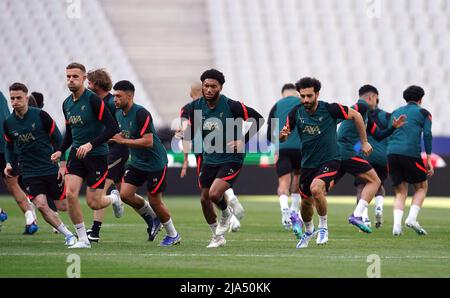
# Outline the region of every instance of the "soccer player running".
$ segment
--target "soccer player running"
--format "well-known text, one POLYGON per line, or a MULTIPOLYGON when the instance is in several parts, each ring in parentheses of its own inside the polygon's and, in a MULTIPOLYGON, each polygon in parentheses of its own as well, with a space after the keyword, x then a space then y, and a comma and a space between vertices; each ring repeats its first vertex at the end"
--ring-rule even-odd
MULTIPOLYGON (((69 246, 75 244, 76 240, 75 236, 69 231, 52 209, 48 206, 47 199, 60 200, 66 199, 63 185, 58 183, 58 178, 62 179, 63 173, 59 172, 58 166, 53 163, 50 158, 55 149, 52 142, 58 149, 62 142, 62 137, 60 132, 54 121, 46 112, 34 107, 29 107, 27 95, 28 91, 27 87, 21 83, 14 83, 9 87, 10 93, 11 105, 13 108, 13 112, 3 123, 5 139, 7 143, 5 154, 6 164, 4 171, 6 176, 11 177, 14 148, 18 153, 18 159, 20 166, 20 171, 23 178, 23 183, 28 196, 37 207, 47 222, 65 236, 65 244, 69 246)), ((65 160, 60 162, 65 165, 65 160)))
POLYGON ((215 69, 209 69, 202 73, 200 79, 202 83, 202 97, 193 101, 189 105, 189 111, 190 135, 185 136, 188 140, 193 138, 196 132, 201 133, 202 141, 201 148, 196 148, 196 142, 194 142, 194 151, 203 150, 203 160, 199 174, 199 185, 201 189, 201 203, 204 216, 212 232, 212 238, 207 248, 216 248, 227 244, 224 235, 229 228, 233 213, 224 197, 225 191, 230 188, 236 180, 241 170, 245 154, 245 145, 251 137, 257 133, 260 128, 262 116, 253 109, 237 101, 232 100, 221 93, 225 78, 221 72, 215 69), (220 221, 217 223, 213 202, 222 212, 220 221), (246 134, 242 133, 245 120, 251 122, 251 126, 246 134))
POLYGON ((408 184, 412 184, 414 188, 414 193, 408 217, 405 222, 406 226, 412 229, 419 235, 426 235, 427 233, 420 225, 417 220, 418 215, 427 193, 428 185, 427 176, 430 177, 435 173, 431 162, 432 144, 432 134, 431 130, 432 122, 432 116, 427 110, 421 107, 422 101, 425 94, 423 88, 413 85, 404 90, 403 97, 408 104, 395 110, 391 113, 394 117, 402 114, 406 114, 408 121, 404 126, 394 132, 389 140, 387 149, 389 169, 395 192, 393 236, 397 236, 402 235, 402 219, 406 200, 408 192, 408 184), (421 137, 422 133, 428 163, 424 165, 421 155, 421 137))
POLYGON ((65 181, 66 187, 66 194, 69 204, 69 214, 77 232, 78 242, 68 248, 91 248, 90 242, 87 237, 81 207, 78 198, 81 187, 85 180, 87 185, 86 194, 86 201, 89 207, 94 210, 102 209, 112 204, 113 209, 116 217, 121 217, 123 213, 123 205, 117 190, 113 190, 109 196, 105 196, 103 189, 108 171, 107 164, 108 147, 106 143, 119 129, 109 110, 101 99, 91 91, 85 88, 86 72, 84 65, 77 63, 71 63, 66 68, 66 78, 71 95, 67 97, 63 103, 63 111, 66 121, 66 130, 63 142, 59 150, 52 155, 52 159, 55 163, 60 159, 61 153, 66 151, 71 146, 66 169, 65 181))
POLYGON ((315 207, 319 216, 319 223, 316 242, 319 246, 328 242, 327 208, 326 194, 333 183, 334 178, 340 167, 340 155, 337 143, 337 133, 336 129, 340 119, 354 121, 361 141, 361 151, 367 155, 373 150, 367 140, 365 124, 361 115, 355 110, 337 103, 329 103, 318 100, 321 87, 321 82, 314 78, 306 77, 301 79, 296 83, 296 87, 300 94, 301 103, 292 109, 289 114, 285 125, 280 132, 279 137, 281 142, 285 141, 292 131, 296 128, 299 134, 302 146, 302 156, 300 182, 300 192, 302 196, 301 205, 301 213, 305 226, 305 231, 296 247, 301 248, 307 247, 312 237, 316 234, 314 229, 313 216, 315 207))
MULTIPOLYGON (((127 146, 118 144, 114 142, 108 143, 109 151, 107 159, 108 163, 108 173, 106 177, 104 189, 104 195, 106 195, 107 191, 114 185, 116 189, 120 191, 121 180, 125 171, 125 163, 127 162, 129 155, 129 151, 127 146)), ((96 69, 87 73, 88 84, 88 88, 101 98, 115 120, 116 108, 114 102, 114 96, 109 92, 112 88, 112 81, 108 72, 104 69, 96 69)), ((98 242, 100 239, 100 231, 103 221, 106 209, 101 209, 97 210, 94 210, 93 223, 91 229, 87 230, 88 239, 92 242, 98 242)))
MULTIPOLYGON (((373 229, 364 223, 363 218, 363 214, 374 197, 381 185, 381 182, 377 174, 367 160, 365 160, 361 153, 356 151, 354 147, 358 144, 360 134, 353 121, 343 121, 338 130, 338 142, 341 158, 341 163, 340 168, 335 178, 335 184, 347 173, 348 173, 366 182, 361 192, 361 197, 352 215, 348 218, 348 222, 364 232, 371 233, 373 229)), ((370 105, 376 104, 376 100, 378 97, 378 91, 372 85, 364 85, 359 90, 360 99, 351 107, 355 110, 360 113, 364 121, 367 122, 366 130, 367 134, 374 136, 375 139, 379 141, 391 135, 395 129, 401 127, 405 121, 405 115, 401 115, 398 119, 394 117, 392 126, 385 130, 381 131, 373 120, 367 116, 370 105)))
MULTIPOLYGON (((229 231, 233 232, 237 232, 241 227, 240 221, 244 216, 245 211, 242 205, 239 201, 232 188, 231 187, 225 191, 224 195, 227 201, 232 209, 233 213, 231 220, 230 227, 229 231)), ((182 135, 182 132, 186 130, 189 124, 188 123, 190 104, 188 103, 182 108, 180 113, 181 123, 181 129, 176 133, 182 135)), ((192 143, 183 139, 182 142, 183 146, 184 158, 182 169, 180 175, 181 178, 185 177, 187 173, 189 145, 192 143)), ((196 82, 191 85, 191 89, 190 96, 193 101, 201 97, 202 97, 202 82, 196 82)), ((201 167, 202 161, 202 152, 200 149, 199 152, 195 153, 195 157, 197 162, 197 176, 199 175, 201 167)), ((194 136, 195 141, 196 136, 194 136)), ((211 204, 213 202, 208 202, 211 204)))
POLYGON ((121 187, 120 193, 123 201, 135 209, 137 213, 142 216, 151 230, 151 220, 157 216, 165 229, 167 234, 160 243, 159 246, 170 246, 180 244, 181 237, 175 228, 169 211, 162 200, 162 194, 166 187, 167 153, 155 130, 151 114, 143 107, 134 102, 135 87, 131 82, 124 80, 117 82, 114 86, 114 99, 115 105, 118 109, 115 115, 119 125, 121 132, 115 135, 111 140, 117 143, 130 147, 130 161, 127 166, 121 187), (151 205, 136 193, 138 188, 144 184, 146 183, 148 199, 151 205))
POLYGON ((38 226, 36 220, 37 219, 32 206, 24 191, 22 189, 19 184, 19 172, 17 158, 16 154, 12 162, 13 169, 10 173, 10 178, 3 173, 6 166, 5 155, 5 141, 3 127, 4 120, 9 117, 10 113, 6 99, 1 91, 0 93, 0 166, 0 170, 2 178, 7 190, 14 198, 19 207, 24 214, 26 222, 25 229, 23 233, 25 235, 31 235, 38 231, 38 226))
MULTIPOLYGON (((294 84, 285 84, 282 88, 282 98, 276 102, 270 111, 268 119, 267 136, 268 141, 275 145, 276 169, 278 180, 278 186, 277 193, 279 197, 281 212, 281 223, 286 230, 290 230, 292 223, 290 216, 298 217, 299 206, 301 198, 299 192, 299 183, 301 156, 301 141, 297 130, 294 130, 289 136, 286 141, 279 143, 278 135, 280 130, 279 127, 279 121, 285 122, 290 111, 300 103, 299 94, 294 84), (289 195, 291 195, 291 204, 290 209, 288 203, 289 195)), ((301 236, 301 220, 294 220, 293 232, 297 237, 301 236)))
MULTIPOLYGON (((368 139, 373 148, 373 153, 366 158, 377 174, 381 182, 381 184, 375 196, 375 228, 381 228, 383 221, 383 205, 385 193, 384 182, 386 179, 388 174, 387 169, 387 149, 388 137, 378 142, 370 133, 368 139)), ((376 103, 372 102, 368 103, 369 107, 368 116, 380 129, 384 130, 388 128, 391 117, 391 114, 383 110, 378 107, 379 102, 378 91, 374 86, 373 88, 373 93, 377 95, 376 103)), ((357 192, 357 205, 360 200, 365 183, 365 181, 355 176, 355 184, 357 192)), ((364 223, 370 227, 371 225, 370 219, 368 213, 368 207, 364 211, 362 216, 364 223)))

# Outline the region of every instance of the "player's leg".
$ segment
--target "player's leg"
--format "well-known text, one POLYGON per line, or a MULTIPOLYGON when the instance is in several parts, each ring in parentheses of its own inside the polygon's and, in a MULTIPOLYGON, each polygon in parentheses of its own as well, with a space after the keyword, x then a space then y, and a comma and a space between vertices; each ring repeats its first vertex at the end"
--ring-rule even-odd
POLYGON ((394 197, 393 214, 394 218, 393 229, 393 234, 394 236, 398 236, 402 235, 402 221, 404 210, 406 200, 408 191, 408 186, 407 182, 404 181, 394 186, 395 198, 394 197))
POLYGON ((317 173, 317 169, 303 169, 301 174, 300 181, 300 186, 299 186, 302 197, 300 210, 301 214, 305 228, 305 233, 301 237, 300 241, 296 245, 297 248, 304 248, 308 247, 309 242, 315 234, 315 230, 313 221, 314 209, 314 198, 313 200, 310 187, 317 173))
MULTIPOLYGON (((88 238, 91 242, 99 242, 100 240, 100 232, 101 226, 103 222, 106 210, 106 208, 95 210, 93 212, 93 225, 92 223, 91 229, 87 230, 88 238)), ((106 196, 106 194, 110 187, 114 184, 113 180, 107 178, 105 181, 105 185, 103 191, 103 196, 106 196)))
POLYGON ((160 191, 156 191, 148 192, 148 196, 150 204, 163 226, 166 232, 166 235, 160 243, 159 246, 171 246, 176 245, 180 243, 181 237, 177 231, 175 227, 172 219, 168 209, 165 205, 162 199, 162 190, 160 191))
POLYGON ((290 211, 291 215, 293 211, 299 214, 299 210, 301 198, 299 187, 300 179, 300 170, 294 170, 292 173, 292 180, 290 188, 291 198, 291 202, 290 211))
POLYGON ((33 208, 28 199, 25 193, 19 185, 18 180, 18 176, 13 177, 8 177, 4 178, 4 182, 7 190, 14 198, 19 207, 24 214, 26 221, 25 231, 24 234, 30 234, 26 231, 33 231, 33 233, 37 231, 38 227, 36 222, 36 218, 33 212, 33 208))
POLYGON ((281 224, 286 230, 290 230, 292 224, 290 218, 289 199, 291 183, 291 174, 293 170, 290 157, 288 151, 284 150, 280 150, 278 159, 276 163, 276 170, 278 178, 278 183, 277 194, 279 198, 281 217, 281 224))
POLYGON ((48 205, 46 195, 40 194, 33 198, 33 202, 44 218, 46 222, 56 229, 60 233, 64 235, 65 240, 65 244, 68 246, 75 245, 76 239, 72 232, 70 232, 61 220, 55 213, 48 205))
POLYGON ((280 208, 281 214, 281 223, 283 227, 287 230, 291 230, 291 222, 290 218, 289 201, 288 203, 289 198, 291 181, 291 173, 287 173, 282 176, 278 177, 278 186, 277 193, 279 197, 280 208))
POLYGON ((413 229, 418 235, 425 235, 428 233, 418 224, 417 217, 419 212, 422 206, 428 190, 427 171, 425 167, 421 158, 414 158, 404 156, 402 159, 409 174, 406 180, 409 184, 413 184, 414 188, 414 193, 410 210, 408 217, 405 222, 406 226, 413 229))
POLYGON ((228 182, 223 180, 219 178, 216 178, 211 186, 209 190, 209 197, 212 202, 222 211, 221 216, 216 230, 216 234, 220 236, 221 235, 223 236, 230 227, 230 221, 232 216, 232 212, 228 205, 226 200, 224 197, 224 192, 231 186, 228 182))
POLYGON ((361 193, 361 197, 357 205, 352 214, 348 219, 349 223, 356 226, 362 231, 368 233, 372 232, 371 228, 366 225, 362 217, 366 215, 368 206, 375 195, 377 191, 381 184, 381 182, 376 172, 368 162, 358 157, 354 157, 350 159, 342 162, 346 171, 364 182, 364 187, 361 193))
POLYGON ((290 188, 291 197, 291 201, 290 212, 292 217, 292 212, 295 211, 295 213, 299 214, 299 206, 301 198, 300 190, 299 188, 301 168, 301 161, 302 159, 301 150, 292 150, 290 155, 290 161, 292 169, 292 176, 290 188))
POLYGON ((417 218, 420 210, 421 209, 427 193, 428 187, 428 181, 426 180, 421 182, 413 184, 414 189, 414 193, 410 209, 409 214, 405 222, 406 226, 413 229, 418 235, 427 235, 426 230, 422 228, 418 222, 417 218))
POLYGON ((65 178, 66 192, 66 196, 69 207, 69 215, 73 224, 74 224, 77 234, 78 238, 78 242, 68 248, 90 248, 90 244, 87 238, 86 230, 84 225, 83 216, 80 203, 78 199, 80 190, 84 181, 84 178, 73 174, 66 174, 65 178))
POLYGON ((230 188, 225 191, 224 195, 227 200, 228 203, 232 209, 233 213, 238 220, 240 220, 244 217, 245 211, 242 205, 235 194, 233 188, 230 188))
POLYGON ((310 187, 312 196, 317 212, 319 216, 319 222, 317 234, 317 239, 316 243, 319 245, 326 244, 328 240, 328 235, 327 212, 327 206, 326 195, 327 189, 325 181, 321 179, 315 178, 312 182, 310 187))
MULTIPOLYGON (((365 181, 364 181, 358 177, 355 177, 354 185, 356 190, 356 205, 358 205, 360 199, 361 199, 363 190, 365 185, 365 181)), ((368 208, 367 208, 363 210, 362 218, 363 222, 367 225, 365 226, 371 227, 371 222, 368 213, 368 208)))

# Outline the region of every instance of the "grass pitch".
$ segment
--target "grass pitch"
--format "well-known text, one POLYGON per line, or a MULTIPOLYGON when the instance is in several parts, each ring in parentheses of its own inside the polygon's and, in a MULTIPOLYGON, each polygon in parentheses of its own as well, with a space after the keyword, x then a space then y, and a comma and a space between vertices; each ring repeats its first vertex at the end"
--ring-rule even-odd
MULTIPOLYGON (((405 226, 403 236, 395 238, 391 235, 392 223, 392 198, 387 198, 384 211, 385 221, 383 227, 370 234, 362 234, 345 220, 354 209, 354 197, 329 197, 329 243, 324 246, 317 246, 313 240, 307 249, 295 249, 297 241, 291 232, 282 229, 278 200, 276 196, 239 196, 246 211, 239 233, 227 233, 227 246, 217 249, 206 249, 210 236, 210 231, 204 220, 198 197, 166 197, 165 201, 171 212, 175 225, 182 237, 181 245, 170 247, 157 247, 165 232, 160 232, 155 242, 148 242, 145 223, 128 205, 123 218, 117 220, 109 209, 101 231, 101 241, 90 249, 70 250, 63 245, 63 236, 54 234, 39 214, 39 231, 34 235, 23 237, 24 217, 11 197, 0 197, 0 206, 10 215, 0 231, 0 277, 66 277, 68 255, 75 253, 80 256, 81 277, 287 277, 367 277, 367 271, 373 260, 368 261, 368 256, 375 254, 380 257, 380 277, 450 277, 450 198, 427 198, 420 214, 420 222, 428 232, 428 236, 419 236, 405 226)), ((83 200, 82 204, 87 228, 91 225, 92 213, 83 200)), ((74 230, 67 213, 60 216, 70 229, 74 230)), ((373 203, 369 213, 373 218, 373 203)), ((319 220, 315 217, 315 225, 319 220)))

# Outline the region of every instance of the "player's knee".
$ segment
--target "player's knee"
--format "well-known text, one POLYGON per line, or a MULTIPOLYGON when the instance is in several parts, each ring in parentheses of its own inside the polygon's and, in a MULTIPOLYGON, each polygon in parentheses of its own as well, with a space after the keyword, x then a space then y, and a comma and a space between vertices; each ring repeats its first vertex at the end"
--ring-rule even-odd
POLYGON ((223 193, 219 192, 221 191, 214 190, 210 190, 209 192, 209 196, 210 200, 213 200, 211 201, 216 202, 220 201, 223 196, 223 193))
POLYGON ((285 195, 289 195, 289 191, 288 188, 287 188, 283 186, 279 186, 277 190, 277 192, 278 196, 285 195))
POLYGON ((313 183, 310 188, 312 196, 315 197, 319 197, 324 195, 325 194, 325 190, 323 186, 318 184, 319 183, 313 183))
POLYGON ((102 205, 101 207, 100 204, 95 200, 87 200, 87 203, 90 208, 94 210, 97 210, 102 209, 102 205))
POLYGON ((76 192, 71 189, 68 188, 66 191, 66 197, 68 200, 72 200, 76 198, 76 192))

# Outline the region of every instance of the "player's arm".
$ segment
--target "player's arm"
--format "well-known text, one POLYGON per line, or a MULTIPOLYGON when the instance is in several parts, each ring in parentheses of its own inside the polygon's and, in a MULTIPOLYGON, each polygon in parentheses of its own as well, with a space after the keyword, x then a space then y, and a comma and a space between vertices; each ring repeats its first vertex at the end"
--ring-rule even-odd
POLYGON ((153 148, 153 134, 151 130, 152 117, 148 111, 144 109, 139 109, 136 114, 136 120, 138 128, 140 132, 140 138, 134 139, 128 139, 124 137, 121 133, 116 134, 111 140, 116 142, 127 146, 133 148, 153 148))
POLYGON ((13 159, 14 151, 14 143, 13 138, 9 132, 9 130, 6 121, 4 121, 3 124, 4 131, 5 147, 5 159, 6 165, 5 169, 1 170, 4 171, 5 176, 9 177, 13 177, 9 174, 12 170, 12 168, 11 164, 13 159))
POLYGON ((272 143, 273 143, 273 139, 275 136, 275 131, 276 127, 272 127, 272 119, 278 120, 280 119, 275 119, 275 117, 276 105, 274 105, 270 111, 267 121, 267 140, 272 143))
POLYGON ((94 148, 101 145, 105 143, 112 137, 120 131, 118 126, 109 109, 105 105, 104 101, 94 95, 90 97, 90 103, 94 113, 97 118, 101 121, 105 128, 102 133, 95 138, 89 142, 92 146, 94 148))
POLYGON ((373 149, 372 148, 368 141, 366 131, 366 127, 362 116, 360 112, 341 104, 337 103, 327 104, 327 108, 331 116, 336 119, 349 120, 354 121, 355 126, 358 132, 361 144, 361 151, 366 155, 370 155, 373 149))
POLYGON ((245 105, 241 102, 230 100, 229 104, 231 111, 236 119, 241 118, 247 122, 251 122, 251 125, 244 137, 244 143, 247 143, 260 129, 264 123, 264 119, 262 115, 252 108, 245 105))
POLYGON ((296 120, 295 122, 297 111, 299 106, 296 106, 290 111, 288 115, 284 126, 280 132, 279 133, 279 141, 282 142, 286 141, 289 135, 293 129, 295 129, 296 124, 296 120))
POLYGON ((69 120, 67 117, 66 113, 64 111, 64 104, 62 108, 65 120, 65 124, 66 128, 62 143, 58 150, 51 155, 51 159, 54 163, 58 163, 62 155, 62 152, 66 152, 67 149, 71 146, 73 141, 72 136, 71 128, 69 120))
MULTIPOLYGON (((55 151, 59 148, 61 147, 63 140, 61 133, 55 122, 48 113, 42 110, 41 109, 40 114, 40 115, 44 129, 49 135, 52 144, 55 150, 55 151)), ((65 162, 65 154, 61 154, 61 160, 65 162)))
POLYGON ((431 161, 432 145, 432 115, 425 109, 421 109, 422 114, 424 115, 423 136, 425 150, 427 157, 427 165, 428 175, 431 176, 435 173, 434 172, 433 166, 431 161))
POLYGON ((376 141, 380 141, 391 135, 395 130, 395 129, 399 128, 405 124, 406 122, 406 116, 402 115, 397 118, 393 117, 392 125, 391 125, 387 128, 383 130, 378 127, 374 119, 369 114, 368 121, 368 122, 366 130, 367 133, 373 136, 376 141))

